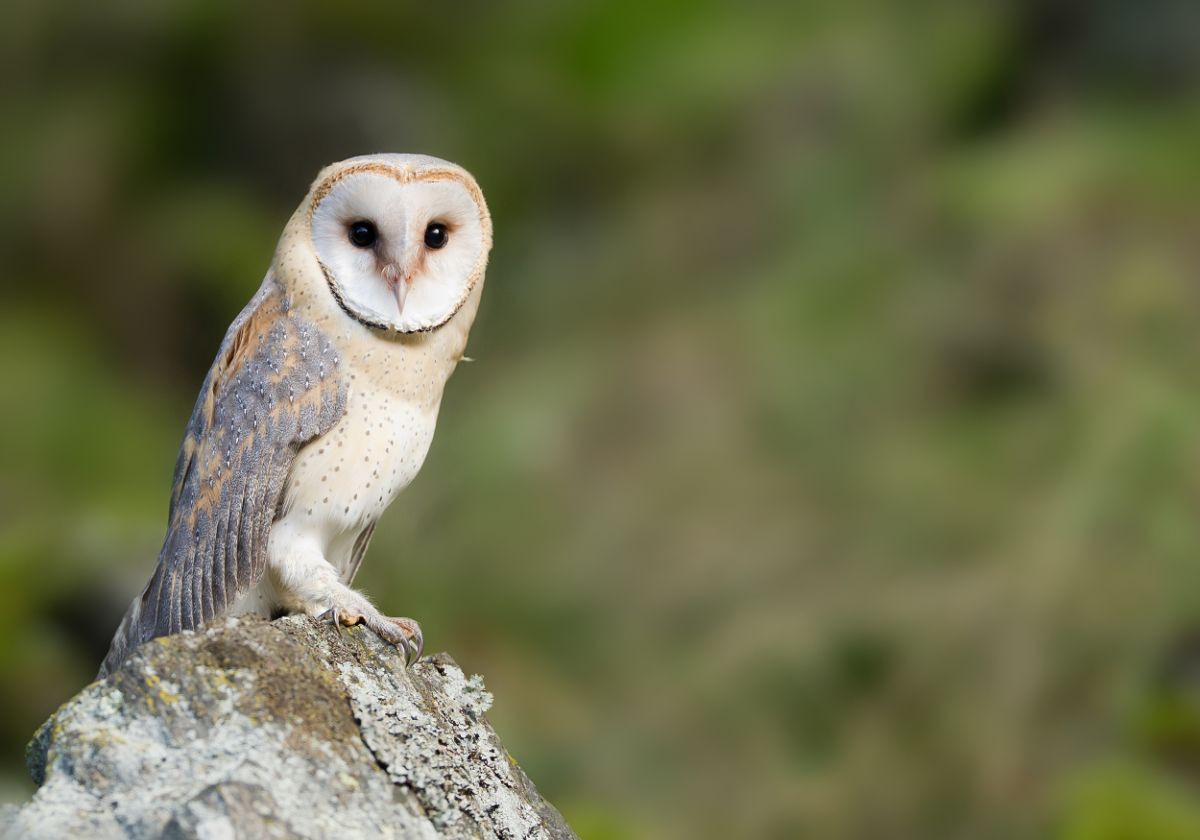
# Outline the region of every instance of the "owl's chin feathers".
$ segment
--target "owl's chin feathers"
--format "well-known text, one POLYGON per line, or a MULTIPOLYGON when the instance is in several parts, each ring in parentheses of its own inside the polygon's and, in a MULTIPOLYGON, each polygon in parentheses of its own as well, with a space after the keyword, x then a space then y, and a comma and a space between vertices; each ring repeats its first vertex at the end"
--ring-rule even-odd
POLYGON ((382 277, 373 278, 376 286, 369 294, 355 294, 358 289, 345 289, 327 269, 326 276, 330 288, 342 309, 353 318, 369 326, 404 333, 427 331, 442 326, 456 314, 468 298, 474 283, 462 283, 455 286, 438 282, 438 278, 433 275, 411 278, 399 276, 394 280, 382 277))

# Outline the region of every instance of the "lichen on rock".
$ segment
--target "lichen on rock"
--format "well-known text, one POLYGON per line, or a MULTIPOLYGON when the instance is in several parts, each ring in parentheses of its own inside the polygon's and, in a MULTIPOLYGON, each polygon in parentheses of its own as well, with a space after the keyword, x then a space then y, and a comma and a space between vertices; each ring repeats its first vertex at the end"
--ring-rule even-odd
POLYGON ((478 677, 467 678, 445 653, 425 658, 407 670, 397 651, 361 628, 342 630, 300 616, 268 621, 231 618, 200 631, 161 638, 145 644, 110 678, 90 685, 60 709, 37 733, 28 751, 29 770, 40 787, 29 804, 0 813, 0 828, 5 838, 206 838, 210 837, 321 838, 572 838, 574 834, 513 761, 484 717, 492 699, 478 677))

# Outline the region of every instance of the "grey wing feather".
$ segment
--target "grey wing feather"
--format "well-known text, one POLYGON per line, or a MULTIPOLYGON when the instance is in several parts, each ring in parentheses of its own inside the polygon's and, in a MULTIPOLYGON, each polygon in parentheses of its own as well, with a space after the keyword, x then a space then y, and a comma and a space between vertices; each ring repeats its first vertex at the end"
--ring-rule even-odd
POLYGON ((357 536, 353 545, 350 559, 344 577, 344 583, 350 585, 356 575, 368 548, 376 526, 376 522, 370 522, 357 536))
POLYGON ((292 313, 282 291, 269 279, 230 327, 202 388, 176 464, 166 536, 154 574, 121 623, 99 675, 109 674, 140 644, 152 638, 194 628, 218 616, 259 581, 266 567, 267 536, 281 504, 286 479, 299 449, 328 431, 345 412, 345 389, 339 371, 339 361, 326 337, 316 327, 292 313))

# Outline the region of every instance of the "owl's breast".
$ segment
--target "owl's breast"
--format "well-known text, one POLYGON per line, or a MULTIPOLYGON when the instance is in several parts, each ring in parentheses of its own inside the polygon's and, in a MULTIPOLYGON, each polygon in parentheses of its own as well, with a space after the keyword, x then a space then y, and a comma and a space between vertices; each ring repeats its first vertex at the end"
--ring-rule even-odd
POLYGON ((478 289, 461 312, 439 330, 407 335, 384 335, 356 323, 337 308, 315 309, 310 314, 329 336, 340 359, 340 372, 347 392, 345 415, 324 435, 306 445, 297 455, 286 485, 278 520, 287 519, 290 530, 317 544, 328 561, 342 568, 361 529, 377 520, 401 490, 413 480, 421 468, 432 441, 444 387, 464 351, 468 329, 478 302, 478 289))
POLYGON ((297 456, 285 492, 282 515, 317 541, 329 560, 340 566, 344 560, 339 556, 364 526, 378 519, 400 491, 413 480, 421 468, 433 438, 440 401, 442 383, 437 383, 436 394, 430 388, 429 371, 425 371, 427 381, 408 388, 381 370, 373 370, 370 357, 365 364, 349 365, 346 413, 327 434, 307 445, 297 456))
POLYGON ((350 528, 375 520, 402 489, 412 481, 422 465, 433 437, 437 412, 372 391, 358 390, 350 392, 346 415, 328 434, 308 446, 299 454, 290 478, 287 493, 290 510, 298 513, 302 507, 308 515, 350 528))

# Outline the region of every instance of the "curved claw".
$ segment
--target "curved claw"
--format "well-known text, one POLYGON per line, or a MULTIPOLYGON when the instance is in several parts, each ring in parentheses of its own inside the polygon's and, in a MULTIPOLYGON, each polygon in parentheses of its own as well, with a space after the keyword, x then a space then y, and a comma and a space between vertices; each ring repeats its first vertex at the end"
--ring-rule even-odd
POLYGON ((412 641, 415 647, 415 653, 412 660, 412 664, 419 660, 423 654, 424 646, 424 641, 423 634, 419 626, 414 623, 412 641))
MULTIPOLYGON (((381 639, 401 650, 404 656, 406 668, 416 662, 423 653, 424 641, 423 635, 418 624, 411 619, 369 615, 361 617, 362 622, 381 639)), ((345 617, 341 616, 344 624, 345 617)))
POLYGON ((316 616, 319 621, 327 621, 335 627, 340 633, 343 627, 352 627, 364 622, 367 619, 362 615, 355 612, 351 612, 340 608, 335 605, 316 616))
POLYGON ((341 634, 342 623, 339 619, 339 615, 337 609, 331 606, 330 608, 316 616, 316 619, 321 622, 327 622, 332 625, 339 635, 341 634))
POLYGON ((424 648, 424 639, 423 634, 418 623, 409 618, 389 618, 392 625, 398 629, 404 641, 406 667, 412 666, 421 656, 424 648))

